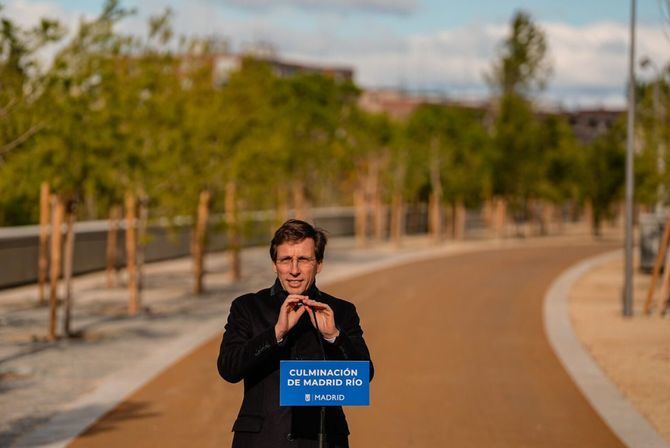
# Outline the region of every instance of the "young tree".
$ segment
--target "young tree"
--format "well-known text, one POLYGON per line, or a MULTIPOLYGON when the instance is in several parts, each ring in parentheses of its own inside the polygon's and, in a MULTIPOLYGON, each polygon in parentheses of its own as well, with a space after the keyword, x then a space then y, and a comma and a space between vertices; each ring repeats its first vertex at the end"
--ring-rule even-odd
POLYGON ((667 205, 670 199, 670 184, 668 152, 670 145, 670 65, 668 65, 649 82, 642 82, 638 84, 636 93, 638 118, 637 120, 642 150, 636 153, 635 167, 636 171, 636 186, 635 190, 636 201, 650 206, 654 205, 661 206, 667 205))
POLYGON ((38 63, 37 52, 46 46, 61 39, 64 33, 62 26, 56 21, 44 18, 34 27, 30 29, 21 28, 10 19, 2 15, 2 5, 0 5, 0 225, 15 225, 36 222, 38 213, 37 200, 40 193, 40 173, 35 171, 24 171, 18 174, 12 165, 15 160, 29 158, 25 153, 29 151, 36 135, 43 130, 46 124, 37 104, 43 94, 45 79, 43 67, 38 63))
POLYGON ((528 98, 545 88, 552 69, 547 57, 548 48, 544 31, 536 25, 529 14, 523 11, 517 11, 511 21, 509 34, 503 42, 498 51, 498 58, 493 64, 491 71, 484 76, 499 97, 514 95, 528 98))
POLYGON ((429 219, 433 233, 437 237, 442 234, 443 208, 444 202, 448 201, 451 205, 452 235, 459 238, 463 236, 465 204, 478 204, 488 189, 490 174, 486 168, 488 140, 483 124, 482 113, 457 106, 425 105, 418 108, 410 118, 407 131, 417 146, 415 150, 422 154, 425 176, 429 181, 429 219))
POLYGON ((539 133, 542 125, 538 120, 533 109, 532 97, 544 88, 551 72, 551 67, 547 57, 547 45, 544 31, 536 25, 527 13, 519 10, 512 19, 509 34, 500 47, 498 56, 486 78, 497 96, 494 108, 495 121, 493 141, 493 194, 503 197, 525 218, 529 215, 529 201, 537 197, 541 179, 536 168, 543 164, 544 150, 539 139, 539 133))
POLYGON ((624 182, 625 152, 624 144, 625 140, 624 125, 618 121, 610 130, 587 147, 584 155, 582 177, 586 199, 592 203, 592 232, 596 237, 601 235, 601 225, 603 220, 613 214, 612 206, 622 199, 624 182))

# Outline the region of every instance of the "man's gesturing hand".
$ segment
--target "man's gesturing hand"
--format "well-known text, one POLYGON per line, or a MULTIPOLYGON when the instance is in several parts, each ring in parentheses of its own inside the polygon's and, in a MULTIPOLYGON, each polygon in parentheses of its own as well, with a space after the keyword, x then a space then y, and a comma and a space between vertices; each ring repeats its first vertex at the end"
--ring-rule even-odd
POLYGON ((307 308, 307 311, 311 321, 314 326, 318 323, 318 329, 325 339, 335 339, 340 333, 335 324, 334 313, 330 306, 324 303, 315 301, 308 298, 306 298, 302 301, 307 308))
POLYGON ((275 334, 277 341, 281 341, 285 336, 296 324, 305 311, 305 306, 298 306, 308 297, 295 294, 291 294, 286 298, 281 307, 276 325, 275 326, 275 334))

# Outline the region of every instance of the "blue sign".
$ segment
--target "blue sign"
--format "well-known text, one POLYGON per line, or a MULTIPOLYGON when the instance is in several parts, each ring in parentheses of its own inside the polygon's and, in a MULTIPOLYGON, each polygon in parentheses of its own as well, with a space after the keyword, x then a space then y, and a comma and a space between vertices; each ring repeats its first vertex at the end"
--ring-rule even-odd
POLYGON ((369 379, 370 367, 368 361, 280 361, 280 406, 369 406, 369 379))

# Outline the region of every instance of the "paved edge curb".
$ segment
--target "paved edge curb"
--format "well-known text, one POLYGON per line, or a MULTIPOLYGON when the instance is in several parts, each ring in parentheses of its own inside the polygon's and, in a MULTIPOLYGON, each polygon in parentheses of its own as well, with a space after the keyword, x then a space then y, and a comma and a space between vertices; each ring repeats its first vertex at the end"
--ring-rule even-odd
POLYGON ((623 443, 630 447, 659 448, 670 448, 668 444, 622 394, 611 380, 607 377, 580 342, 573 330, 569 312, 569 294, 576 282, 591 270, 623 256, 622 250, 617 250, 583 260, 569 268, 553 281, 544 298, 543 309, 544 326, 550 345, 565 369, 594 409, 623 443))
POLYGON ((194 330, 161 348, 145 359, 114 374, 104 378, 100 386, 78 398, 64 407, 42 426, 38 426, 35 430, 16 440, 13 445, 17 447, 32 447, 55 448, 65 447, 75 438, 96 422, 100 418, 145 384, 154 378, 165 369, 198 347, 221 329, 221 322, 213 321, 202 325, 194 330))

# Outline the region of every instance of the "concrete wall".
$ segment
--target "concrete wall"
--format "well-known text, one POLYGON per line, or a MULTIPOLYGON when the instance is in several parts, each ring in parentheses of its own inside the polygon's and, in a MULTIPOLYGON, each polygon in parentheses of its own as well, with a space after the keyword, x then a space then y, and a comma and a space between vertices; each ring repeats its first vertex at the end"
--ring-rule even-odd
MULTIPOLYGON (((38 240, 39 226, 23 226, 0 229, 0 288, 36 282, 37 278, 38 240)), ((191 224, 189 218, 182 218, 171 224, 164 222, 152 225, 148 229, 148 239, 145 251, 145 260, 149 262, 169 259, 190 255, 191 224)), ((108 223, 104 221, 90 221, 75 224, 75 239, 74 272, 78 274, 105 269, 107 229, 108 223)), ((352 236, 354 232, 354 212, 352 208, 344 207, 312 209, 315 224, 327 230, 332 237, 352 236)), ((243 246, 268 245, 276 226, 272 212, 253 212, 242 216, 245 223, 243 246)), ((227 248, 222 216, 212 216, 208 235, 207 252, 221 251, 227 248)), ((406 230, 408 234, 425 233, 427 228, 425 208, 408 209, 406 220, 406 230)), ((122 227, 118 234, 117 266, 123 266, 125 258, 124 231, 122 227)))

